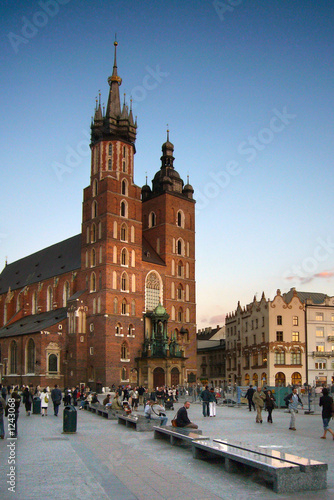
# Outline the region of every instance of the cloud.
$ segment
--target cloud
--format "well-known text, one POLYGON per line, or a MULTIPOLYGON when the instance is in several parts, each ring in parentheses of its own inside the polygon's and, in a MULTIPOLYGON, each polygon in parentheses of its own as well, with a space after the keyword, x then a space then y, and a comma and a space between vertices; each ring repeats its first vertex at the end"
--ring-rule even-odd
POLYGON ((321 279, 329 279, 333 277, 334 277, 334 272, 332 271, 323 271, 323 272, 312 274, 314 275, 304 276, 306 277, 295 275, 285 277, 286 280, 291 281, 299 282, 300 284, 304 284, 312 282, 313 280, 318 278, 321 279))
POLYGON ((225 323, 225 319, 226 315, 225 314, 221 314, 221 315, 214 316, 210 318, 209 323, 212 324, 217 325, 221 325, 225 323))

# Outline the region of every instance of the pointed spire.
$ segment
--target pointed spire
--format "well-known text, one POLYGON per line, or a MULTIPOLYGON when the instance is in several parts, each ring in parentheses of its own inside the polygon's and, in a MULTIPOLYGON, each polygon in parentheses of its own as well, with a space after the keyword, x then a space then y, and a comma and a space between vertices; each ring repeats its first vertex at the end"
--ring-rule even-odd
POLYGON ((108 79, 108 82, 110 86, 110 90, 107 108, 107 116, 118 118, 121 114, 119 87, 122 83, 122 79, 118 76, 117 69, 117 49, 118 43, 115 39, 114 45, 115 49, 114 50, 114 61, 112 77, 111 75, 108 79))
POLYGON ((102 120, 103 116, 102 118, 101 101, 101 92, 99 89, 99 98, 98 100, 96 96, 96 104, 94 120, 102 120))
POLYGON ((130 105, 129 120, 130 125, 134 126, 134 123, 132 111, 132 98, 130 98, 130 105))

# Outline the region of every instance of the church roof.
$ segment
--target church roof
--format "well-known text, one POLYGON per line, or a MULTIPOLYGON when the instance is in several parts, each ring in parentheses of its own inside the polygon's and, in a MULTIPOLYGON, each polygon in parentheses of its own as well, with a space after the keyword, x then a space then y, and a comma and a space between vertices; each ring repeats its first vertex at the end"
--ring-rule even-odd
POLYGON ((38 333, 58 323, 59 323, 67 318, 67 308, 60 308, 55 310, 38 314, 23 317, 17 321, 1 328, 0 331, 0 338, 29 334, 38 333))
POLYGON ((31 284, 45 280, 64 273, 80 269, 81 265, 81 234, 74 236, 7 265, 0 275, 0 294, 8 292, 9 287, 13 290, 22 288, 31 284))
POLYGON ((149 262, 153 264, 163 265, 164 266, 166 265, 162 258, 161 258, 153 248, 143 236, 142 241, 142 260, 146 262, 149 262))
POLYGON ((284 300, 288 303, 291 301, 294 295, 295 290, 296 294, 302 303, 304 303, 307 299, 311 299, 314 305, 315 304, 322 304, 327 296, 327 295, 323 293, 313 292, 308 292, 296 291, 293 287, 290 291, 284 294, 283 295, 284 300))

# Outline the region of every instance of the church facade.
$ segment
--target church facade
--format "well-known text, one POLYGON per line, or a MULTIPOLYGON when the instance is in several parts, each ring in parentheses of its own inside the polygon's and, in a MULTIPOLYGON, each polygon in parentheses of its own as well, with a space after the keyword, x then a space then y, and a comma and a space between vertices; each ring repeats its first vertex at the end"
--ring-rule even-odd
POLYGON ((161 166, 154 176, 151 187, 147 184, 141 188, 134 183, 134 160, 137 125, 130 108, 120 102, 119 88, 121 84, 116 61, 117 41, 115 47, 113 72, 108 81, 110 87, 107 108, 102 110, 100 102, 96 103, 95 115, 91 125, 91 166, 90 185, 84 189, 81 233, 6 266, 0 276, 0 368, 2 383, 52 385, 57 382, 61 387, 84 384, 96 390, 115 384, 143 384, 150 388, 161 385, 181 385, 196 382, 196 309, 195 286, 195 204, 192 185, 184 183, 174 166, 174 148, 167 131, 167 140, 162 146, 161 166))

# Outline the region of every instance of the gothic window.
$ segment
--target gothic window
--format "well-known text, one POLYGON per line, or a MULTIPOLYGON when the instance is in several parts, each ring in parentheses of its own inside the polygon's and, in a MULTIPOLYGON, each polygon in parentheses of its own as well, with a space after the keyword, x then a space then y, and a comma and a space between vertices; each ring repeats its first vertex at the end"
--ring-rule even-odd
POLYGON ((16 374, 17 372, 17 343, 13 340, 10 345, 10 374, 16 374))
POLYGON ((183 316, 183 310, 181 306, 178 310, 177 319, 178 322, 182 322, 184 321, 183 316))
POLYGON ((124 298, 121 305, 121 314, 124 315, 128 315, 128 305, 126 300, 124 298))
POLYGON ((128 328, 128 335, 134 335, 134 327, 131 323, 128 328))
POLYGON ((177 254, 179 255, 183 255, 184 253, 184 243, 182 239, 181 238, 177 240, 177 254))
POLYGON ((112 169, 112 160, 110 157, 108 160, 108 170, 111 171, 112 169))
POLYGON ((128 266, 129 264, 129 259, 128 252, 126 248, 123 248, 121 252, 121 265, 124 266, 128 266))
POLYGON ((128 291, 129 289, 129 281, 128 276, 126 272, 123 272, 121 278, 121 290, 124 291, 128 291))
POLYGON ((179 210, 177 213, 177 226, 184 228, 184 214, 182 210, 179 210))
POLYGON ((117 323, 115 329, 115 334, 117 335, 121 335, 122 329, 122 327, 120 323, 117 323))
POLYGON ((131 315, 134 316, 135 316, 136 312, 135 304, 135 300, 132 300, 131 305, 131 315))
POLYGON ((68 281, 67 280, 64 284, 63 289, 63 307, 66 307, 68 299, 69 299, 70 293, 70 286, 68 281))
POLYGON ((32 297, 32 314, 36 314, 37 312, 37 292, 35 292, 37 291, 33 292, 32 297))
POLYGON ((121 241, 127 241, 128 239, 128 231, 127 226, 124 222, 121 227, 121 241))
POLYGON ((125 196, 127 196, 127 181, 124 179, 123 178, 121 185, 121 194, 125 196))
POLYGON ((93 223, 91 229, 91 243, 94 243, 96 240, 96 227, 95 223, 93 223))
POLYGON ((150 212, 148 221, 149 225, 150 228, 156 226, 156 216, 155 212, 151 211, 153 212, 150 212))
POLYGON ((112 143, 109 143, 108 152, 109 156, 112 156, 112 143))
POLYGON ((179 261, 178 264, 178 269, 177 267, 178 273, 178 277, 183 277, 183 269, 184 269, 182 261, 179 261))
POLYGON ((93 197, 97 196, 98 192, 98 182, 96 178, 93 182, 93 186, 92 193, 93 197))
POLYGON ((183 289, 182 285, 179 285, 177 289, 177 300, 183 300, 183 289))
POLYGON ((48 286, 47 291, 47 311, 51 311, 52 310, 53 298, 53 291, 52 286, 48 286))
POLYGON ((95 292, 96 290, 96 276, 94 272, 91 274, 90 281, 90 292, 95 292))
POLYGON ((118 314, 118 301, 117 297, 115 297, 113 303, 113 310, 114 314, 118 314))
POLYGON ((58 372, 58 359, 57 355, 52 353, 53 354, 49 354, 48 361, 48 370, 49 374, 51 372, 53 373, 58 372))
POLYGON ((90 243, 90 229, 87 225, 86 232, 86 242, 87 244, 90 243))
POLYGON ((120 215, 123 217, 127 217, 127 204, 124 200, 121 202, 120 209, 120 215))
POLYGON ((98 207, 97 202, 95 199, 92 204, 92 218, 96 218, 97 216, 98 207))
POLYGON ((128 352, 128 347, 126 343, 127 342, 123 342, 121 348, 121 359, 127 360, 128 358, 129 360, 128 355, 129 355, 128 352))
POLYGON ((147 274, 145 285, 145 306, 146 311, 150 311, 155 309, 159 303, 162 303, 162 283, 159 274, 154 271, 147 274))
POLYGON ((128 381, 127 372, 127 370, 124 366, 121 371, 121 380, 124 382, 128 381))
POLYGON ((96 253, 94 247, 91 252, 91 267, 95 267, 96 265, 96 253))

